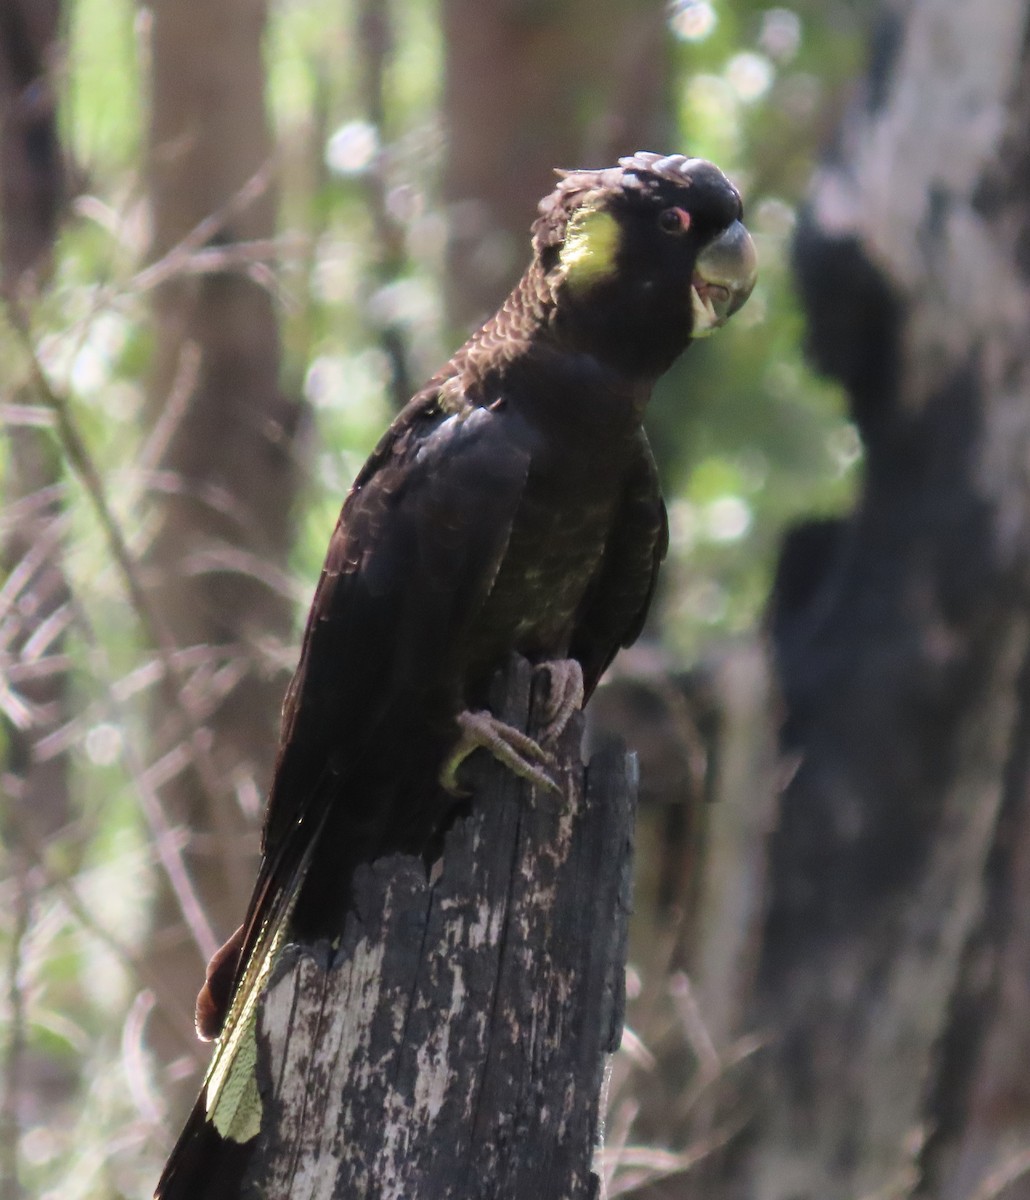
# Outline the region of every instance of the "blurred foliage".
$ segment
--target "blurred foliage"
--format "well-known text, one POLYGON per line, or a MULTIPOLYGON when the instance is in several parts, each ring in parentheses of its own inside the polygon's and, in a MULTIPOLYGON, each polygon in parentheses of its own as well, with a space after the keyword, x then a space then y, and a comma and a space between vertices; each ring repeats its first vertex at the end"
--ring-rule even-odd
POLYGON ((744 3, 713 5, 703 0, 681 0, 672 7, 670 25, 677 38, 679 119, 688 152, 715 160, 739 184, 745 199, 745 216, 760 251, 760 280, 747 306, 723 332, 696 346, 660 384, 648 420, 669 498, 672 553, 662 584, 663 632, 671 648, 689 660, 714 636, 746 632, 760 619, 782 530, 794 518, 842 511, 851 503, 861 447, 838 388, 812 374, 802 355, 802 323, 789 276, 789 246, 796 213, 815 154, 827 139, 861 65, 863 13, 842 5, 798 4, 790 8, 744 3))
MULTIPOLYGON (((681 0, 669 10, 682 147, 715 160, 740 183, 761 254, 761 282, 750 304, 724 333, 696 347, 662 384, 650 418, 670 505, 674 553, 663 583, 662 624, 669 644, 684 658, 701 654, 709 640, 753 628, 759 620, 780 530, 797 515, 836 511, 850 503, 859 448, 838 394, 806 368, 786 258, 794 214, 814 156, 859 65, 862 10, 808 0, 789 9, 743 0, 681 0)), ((167 1143, 159 1088, 146 1072, 145 1026, 155 1005, 133 963, 146 931, 146 900, 154 867, 154 829, 140 814, 144 697, 155 671, 92 506, 73 474, 65 480, 65 565, 74 599, 71 630, 62 650, 71 673, 74 717, 43 752, 70 754, 75 816, 60 837, 7 855, 1 891, 5 1025, 25 1033, 25 1052, 3 1051, 39 1094, 57 1097, 46 1110, 20 1113, 19 1169, 26 1194, 63 1200, 145 1194, 167 1143)), ((401 332, 413 379, 428 376, 448 354, 439 281, 447 225, 436 198, 443 135, 437 111, 442 56, 434 4, 398 0, 383 128, 371 123, 355 14, 337 0, 278 0, 268 33, 269 103, 277 135, 282 235, 277 274, 286 356, 284 387, 307 396, 314 415, 310 486, 299 514, 295 555, 298 625, 348 482, 391 416, 385 331, 401 332), (380 197, 404 236, 404 258, 385 272, 369 180, 373 168, 382 172, 380 197)), ((77 193, 57 250, 53 279, 29 314, 32 346, 54 389, 65 397, 103 476, 108 499, 137 556, 150 537, 145 470, 154 454, 141 425, 150 338, 145 277, 148 231, 144 184, 147 11, 122 0, 68 0, 61 119, 77 193)), ((9 322, 0 326, 0 402, 10 418, 46 427, 54 422, 35 387, 27 349, 9 322)), ((13 571, 2 594, 9 607, 24 599, 13 571)))

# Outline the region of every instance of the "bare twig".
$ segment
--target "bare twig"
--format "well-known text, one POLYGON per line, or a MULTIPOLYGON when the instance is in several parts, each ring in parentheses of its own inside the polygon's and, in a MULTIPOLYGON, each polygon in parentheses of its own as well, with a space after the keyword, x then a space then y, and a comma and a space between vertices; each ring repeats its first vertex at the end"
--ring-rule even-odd
POLYGON ((703 1085, 716 1078, 723 1072, 724 1065, 709 1032, 699 1007, 688 977, 684 972, 678 971, 668 980, 667 988, 681 1022, 685 1037, 697 1059, 703 1085))
POLYGON ((178 242, 159 259, 134 275, 129 286, 131 292, 142 292, 153 288, 182 272, 193 255, 219 235, 235 216, 244 211, 265 193, 271 185, 274 173, 274 160, 270 158, 222 206, 203 218, 178 242))
MULTIPOLYGON (((188 679, 177 664, 175 640, 144 588, 124 534, 109 505, 101 476, 77 425, 66 397, 52 387, 34 346, 27 318, 14 301, 7 299, 6 310, 12 326, 21 341, 39 397, 55 414, 59 441, 67 461, 82 484, 91 503, 138 620, 162 662, 161 685, 170 704, 184 721, 191 760, 203 791, 217 808, 219 792, 216 767, 210 751, 210 736, 203 727, 185 692, 188 679)), ((171 826, 157 792, 144 785, 141 795, 144 812, 157 840, 159 856, 203 955, 209 957, 218 944, 192 887, 177 840, 170 837, 171 826)), ((146 774, 141 765, 134 773, 145 784, 146 774)))
POLYGON ((605 1184, 604 1195, 608 1196, 617 1169, 627 1145, 633 1124, 639 1114, 640 1104, 635 1098, 629 1097, 618 1105, 609 1120, 605 1134, 604 1145, 596 1165, 602 1175, 605 1184))
POLYGON ((121 1044, 122 1060, 129 1091, 137 1110, 150 1126, 156 1128, 161 1127, 165 1114, 165 1107, 151 1085, 144 1047, 146 1025, 150 1015, 158 1005, 155 992, 148 988, 137 993, 123 1024, 121 1044))
POLYGON ((68 486, 63 480, 38 488, 16 500, 9 502, 0 516, 0 534, 7 535, 14 529, 21 527, 28 520, 41 515, 46 515, 64 499, 68 486))
MULTIPOLYGON (((55 870, 47 854, 14 805, 10 805, 8 818, 17 836, 19 848, 44 886, 58 896, 68 913, 77 924, 106 947, 140 988, 163 998, 158 1010, 174 1036, 180 1039, 185 1050, 196 1060, 198 1047, 194 1038, 187 1033, 192 1023, 192 1014, 175 1011, 167 996, 168 989, 152 974, 144 960, 140 958, 118 938, 98 922, 80 897, 72 879, 55 870)), ((19 993, 18 1003, 23 1003, 19 993)))
POLYGON ((231 573, 249 578, 261 584, 271 592, 293 603, 297 603, 306 593, 308 589, 301 589, 288 573, 277 568, 261 556, 225 541, 213 541, 188 556, 182 563, 184 573, 193 576, 222 573, 231 573))
MULTIPOLYGON (((141 800, 143 812, 154 842, 155 851, 181 907, 187 924, 202 956, 209 957, 218 944, 194 889, 182 858, 183 839, 177 834, 166 814, 153 782, 153 768, 145 767, 131 738, 124 745, 126 763, 141 800)), ((35 544, 14 567, 0 598, 9 607, 32 578, 38 558, 37 550, 58 540, 66 518, 58 514, 40 533, 35 544)), ((12 673, 6 670, 0 678, 0 707, 19 728, 30 728, 36 721, 36 713, 11 689, 12 673)), ((179 686, 176 692, 177 712, 189 704, 191 697, 186 689, 191 681, 175 649, 168 658, 159 655, 159 668, 152 679, 154 683, 167 684, 169 660, 179 686)), ((85 723, 82 715, 41 739, 34 748, 35 760, 44 761, 69 745, 68 729, 82 729, 85 723)), ((83 610, 71 599, 63 607, 60 626, 65 627, 74 622, 96 655, 99 651, 99 643, 83 610)), ((185 753, 186 764, 194 762, 194 746, 207 735, 199 725, 185 753)), ((109 705, 118 711, 124 699, 116 687, 105 691, 109 705)), ((28 644, 41 644, 41 631, 37 630, 28 644)), ((196 717, 198 707, 194 704, 189 711, 196 717)), ((126 714, 120 713, 121 721, 125 722, 126 714)))
POLYGON ((55 423, 54 415, 51 410, 37 405, 12 403, 0 405, 0 426, 9 427, 52 428, 55 423))
MULTIPOLYGON (((130 700, 160 683, 164 672, 162 661, 155 657, 144 661, 130 672, 116 679, 104 678, 102 696, 81 709, 73 718, 36 740, 33 749, 34 757, 40 761, 51 759, 79 741, 87 730, 99 721, 112 720, 124 723, 127 716, 125 706, 130 700)), ((243 667, 257 657, 266 661, 277 670, 282 668, 286 655, 278 656, 256 642, 252 644, 220 645, 216 647, 204 644, 182 648, 176 655, 177 663, 194 671, 189 684, 192 694, 197 694, 197 713, 202 717, 208 714, 213 703, 224 698, 231 687, 216 682, 232 675, 238 678, 243 674, 243 667), (201 678, 212 681, 220 688, 218 697, 202 696, 196 681, 201 678)), ((3 665, 3 672, 10 682, 15 682, 28 665, 23 664, 3 665)), ((95 675, 102 678, 108 674, 103 663, 96 663, 95 675)), ((185 762, 189 762, 187 746, 185 762)))
POLYGON ((994 1200, 1004 1194, 1010 1185, 1030 1174, 1030 1149, 1011 1157, 984 1179, 973 1196, 971 1200, 994 1200))
POLYGON ((684 1151, 673 1152, 650 1146, 630 1146, 621 1148, 613 1168, 606 1151, 602 1151, 599 1157, 606 1170, 615 1170, 608 1192, 609 1197, 629 1195, 646 1186, 684 1174, 696 1168, 698 1164, 726 1145, 744 1127, 742 1122, 729 1124, 698 1141, 684 1151))
POLYGON ((181 345, 174 373, 159 415, 143 445, 136 456, 137 469, 145 474, 156 471, 170 443, 186 414, 190 398, 198 381, 201 362, 200 348, 195 341, 186 340, 181 345))

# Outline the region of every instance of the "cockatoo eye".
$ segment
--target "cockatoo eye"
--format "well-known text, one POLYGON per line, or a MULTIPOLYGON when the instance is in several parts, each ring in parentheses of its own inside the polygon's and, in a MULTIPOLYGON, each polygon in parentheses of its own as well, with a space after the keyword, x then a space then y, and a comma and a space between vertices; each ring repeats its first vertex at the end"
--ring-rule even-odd
POLYGON ((681 234, 687 231, 690 225, 690 214, 682 208, 674 206, 661 211, 658 218, 660 228, 665 232, 671 234, 681 234))

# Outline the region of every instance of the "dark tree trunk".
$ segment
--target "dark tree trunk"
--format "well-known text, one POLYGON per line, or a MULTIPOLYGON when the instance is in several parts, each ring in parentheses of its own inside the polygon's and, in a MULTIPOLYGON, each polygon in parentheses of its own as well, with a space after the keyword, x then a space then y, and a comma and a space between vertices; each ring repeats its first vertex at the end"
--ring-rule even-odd
MULTIPOLYGON (((159 521, 145 560, 152 604, 179 647, 208 647, 209 659, 192 680, 193 721, 203 725, 212 749, 198 758, 198 738, 188 736, 188 723, 162 699, 154 724, 155 753, 181 757, 161 791, 175 818, 191 830, 188 867, 216 935, 225 937, 241 917, 252 883, 257 841, 254 833, 278 739, 278 715, 285 685, 284 658, 273 650, 290 634, 292 606, 283 580, 292 531, 291 510, 299 479, 296 445, 302 407, 279 390, 280 344, 275 306, 260 259, 250 262, 247 244, 273 236, 275 213, 271 138, 265 113, 262 47, 266 12, 261 0, 183 0, 153 8, 149 177, 154 219, 153 258, 164 258, 168 276, 155 295, 156 348, 150 389, 155 502, 159 521), (191 255, 198 250, 221 250, 227 266, 200 274, 192 271, 191 255)), ((203 955, 189 939, 177 903, 167 890, 159 895, 151 968, 186 1008, 203 978, 203 955)))
POLYGON ((866 481, 853 518, 794 531, 781 562, 772 622, 786 712, 784 750, 799 763, 772 842, 769 901, 751 1021, 771 1036, 750 1136, 737 1149, 725 1194, 758 1200, 908 1195, 952 1199, 1030 1195, 1030 1131, 1027 860, 1030 849, 1030 195, 1030 53, 1025 4, 1008 0, 975 11, 958 0, 917 0, 896 6, 883 23, 865 95, 845 120, 833 158, 817 174, 798 240, 798 264, 816 361, 845 383, 866 448, 866 481))
POLYGON ((446 56, 443 107, 448 145, 443 177, 450 235, 446 275, 448 311, 452 322, 463 330, 492 313, 524 269, 537 200, 552 186, 554 167, 606 166, 621 154, 666 147, 674 127, 667 104, 668 46, 664 4, 653 0, 631 4, 610 0, 444 0, 442 18, 446 56))
MULTIPOLYGON (((60 612, 68 596, 61 565, 60 506, 55 487, 60 475, 59 458, 49 431, 17 424, 4 428, 9 447, 5 500, 12 516, 1 554, 9 587, 17 567, 21 585, 6 618, 19 624, 17 633, 8 632, 4 647, 13 659, 6 667, 9 683, 24 709, 21 720, 12 721, 6 730, 7 769, 20 783, 19 805, 25 833, 41 845, 68 820, 64 757, 41 762, 36 758, 35 744, 66 720, 66 675, 47 666, 63 646, 60 612), (37 635, 24 661, 25 648, 33 634, 37 635), (38 634, 51 629, 48 640, 38 634)), ((0 0, 0 293, 27 305, 47 278, 63 195, 63 174, 49 64, 57 55, 59 6, 56 0, 0 0)))
POLYGON ((3 291, 12 294, 27 272, 38 278, 47 275, 64 195, 64 174, 57 129, 56 102, 50 72, 56 57, 60 0, 0 0, 0 223, 0 275, 3 291))
MULTIPOLYGON (((62 468, 49 430, 13 423, 2 428, 7 445, 4 490, 6 523, 0 559, 5 585, 4 628, 3 785, 9 804, 0 820, 0 831, 8 851, 10 917, 4 967, 6 1014, 0 1062, 0 1195, 5 1200, 21 1198, 21 1133, 36 1113, 48 1110, 74 1092, 77 1072, 60 1056, 29 1045, 29 1015, 22 978, 28 956, 24 942, 37 884, 30 867, 55 833, 66 827, 70 816, 65 755, 41 756, 37 747, 67 719, 68 674, 59 665, 68 615, 68 593, 62 558, 63 509, 58 485, 62 468)), ((0 0, 0 293, 5 301, 28 306, 48 280, 64 195, 64 179, 51 74, 58 50, 59 0, 0 0)), ((11 412, 32 401, 31 395, 5 396, 11 412)))

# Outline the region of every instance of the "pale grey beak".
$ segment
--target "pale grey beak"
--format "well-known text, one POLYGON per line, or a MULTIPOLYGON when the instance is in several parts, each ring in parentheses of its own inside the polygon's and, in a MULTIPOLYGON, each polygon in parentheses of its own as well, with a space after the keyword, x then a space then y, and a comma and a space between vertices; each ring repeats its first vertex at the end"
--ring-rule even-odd
POLYGON ((725 323, 746 301, 754 287, 757 276, 757 255, 753 241, 742 222, 736 220, 721 235, 703 249, 696 262, 692 290, 694 321, 692 333, 693 338, 705 336, 725 323))

